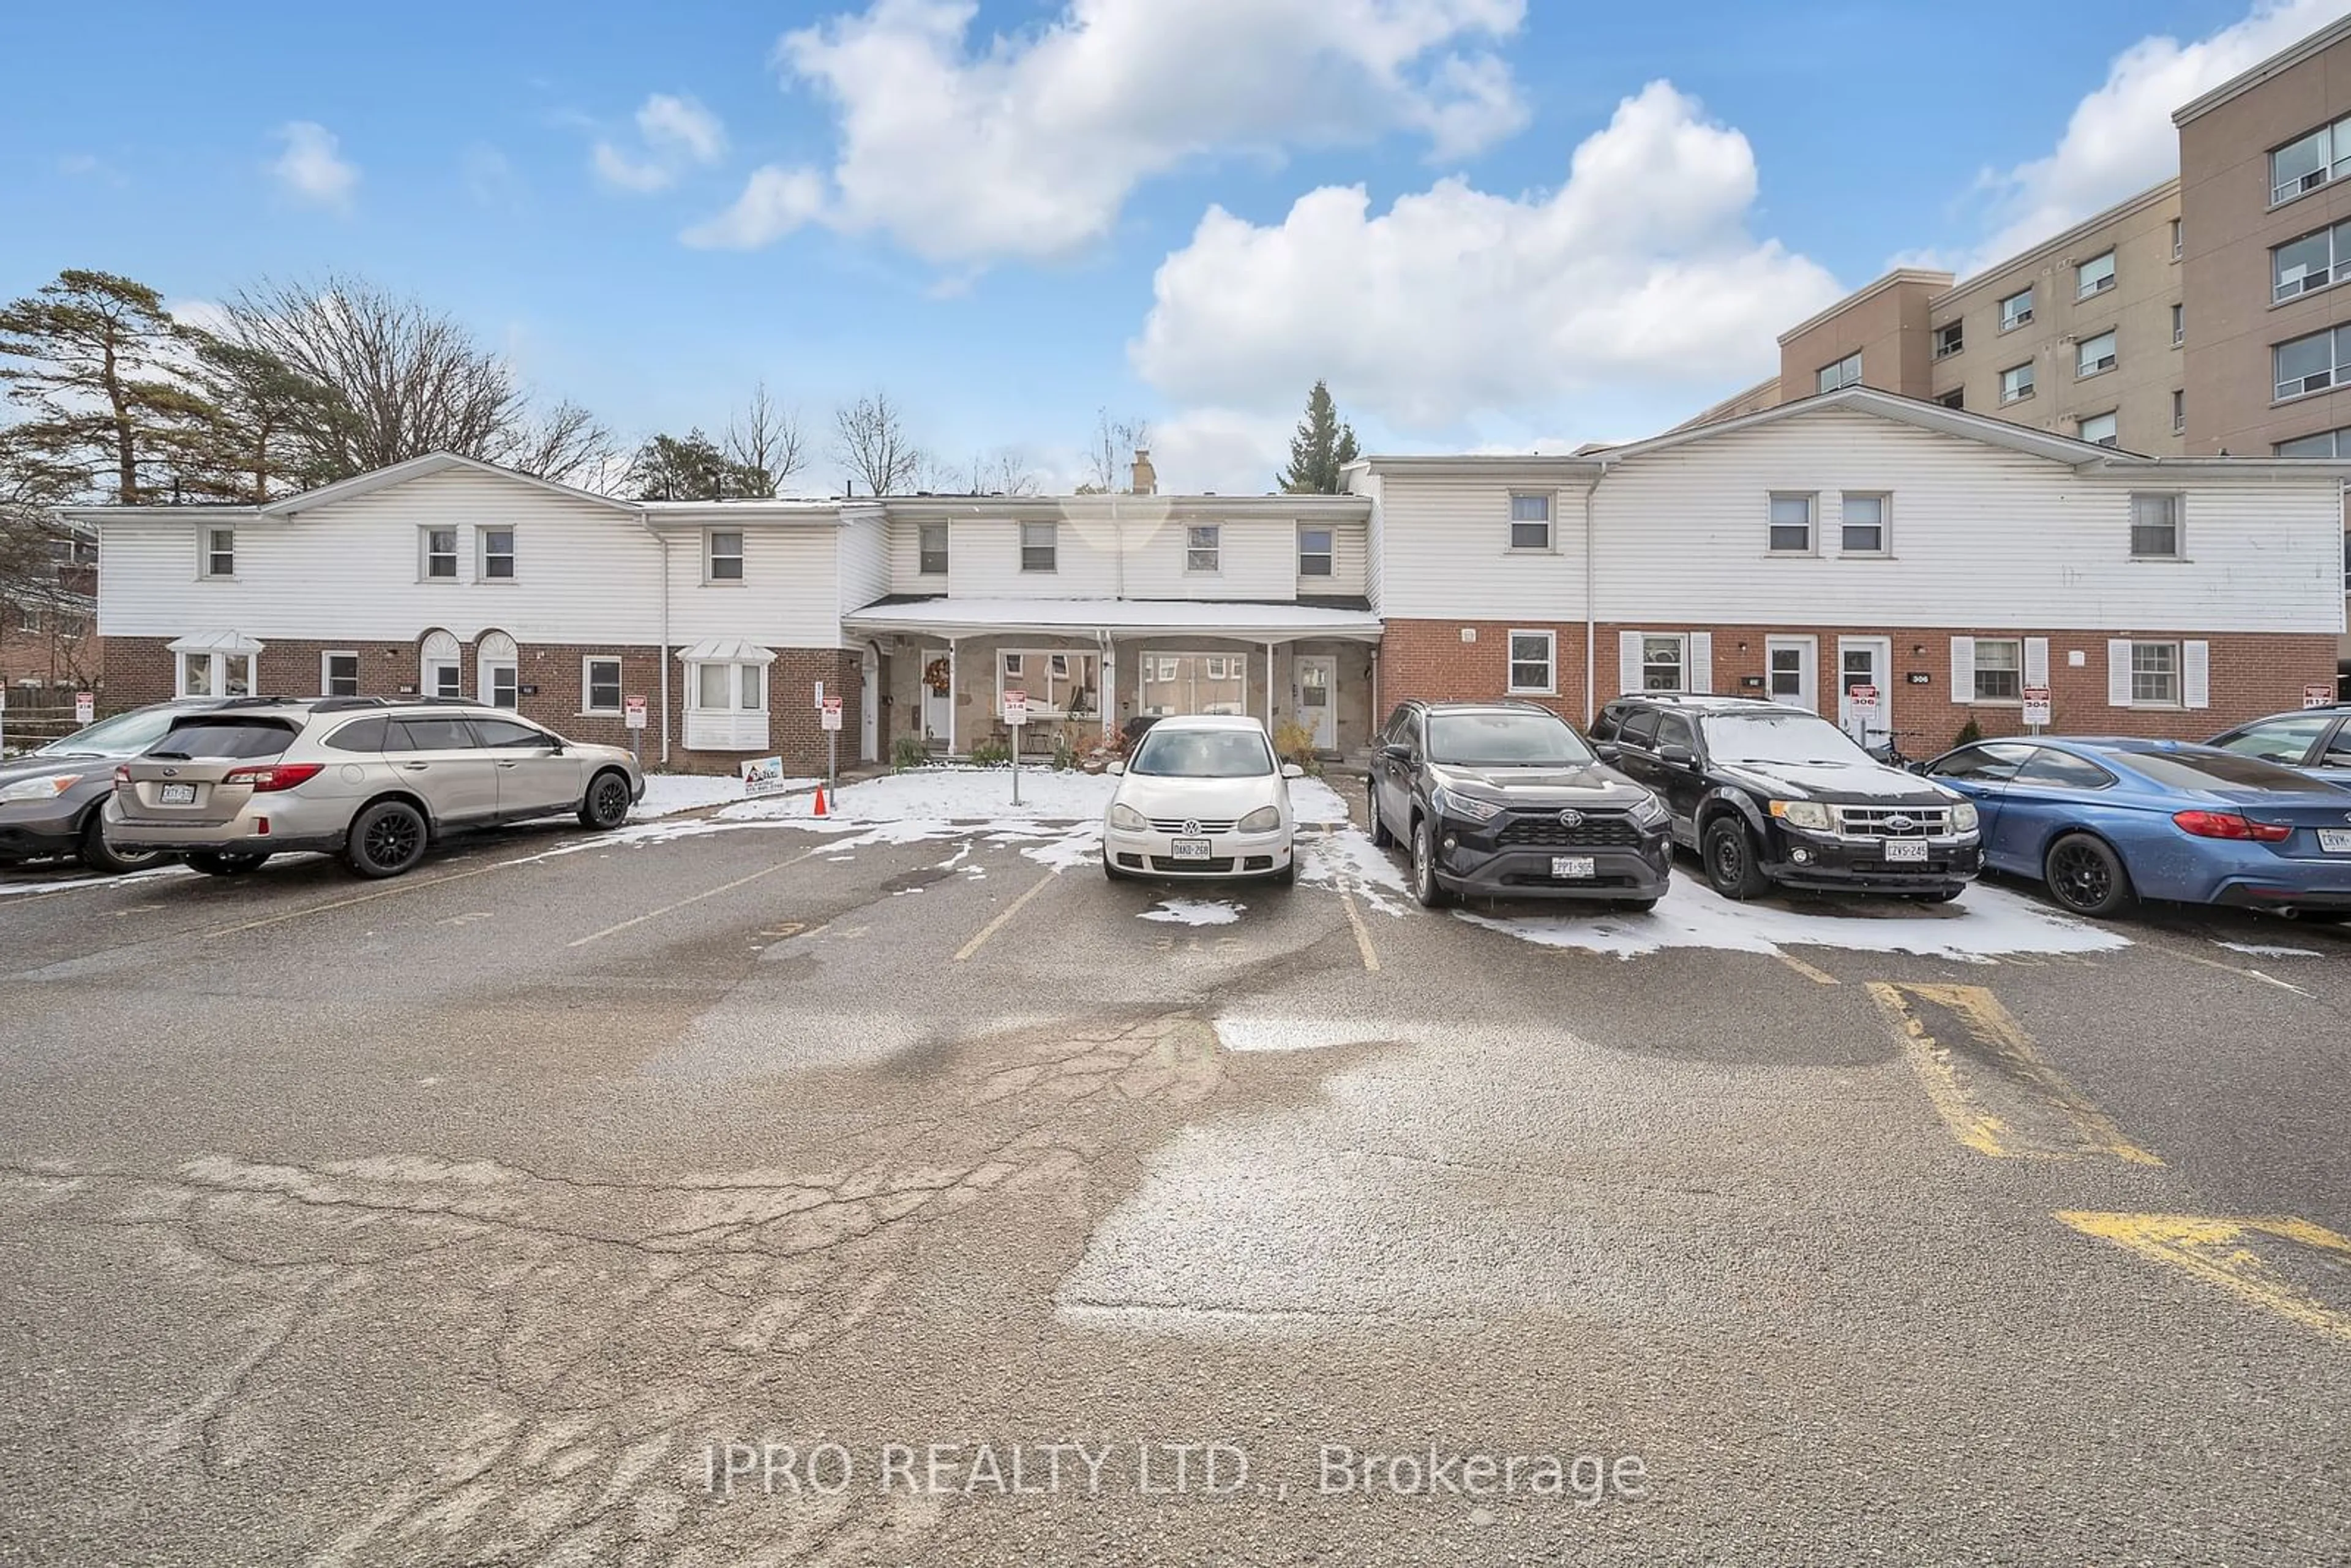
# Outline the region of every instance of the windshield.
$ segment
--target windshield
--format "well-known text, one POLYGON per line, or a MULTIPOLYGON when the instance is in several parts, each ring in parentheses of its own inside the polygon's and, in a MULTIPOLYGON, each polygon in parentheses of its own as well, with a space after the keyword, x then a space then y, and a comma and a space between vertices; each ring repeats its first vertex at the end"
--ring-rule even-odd
POLYGON ((40 747, 36 755, 64 756, 68 755, 124 758, 141 754, 161 737, 180 714, 172 708, 153 708, 121 714, 99 722, 40 747))
POLYGON ((2187 754, 2126 751, 2116 753, 2116 758, 2160 785, 2175 789, 2202 791, 2219 789, 2253 788, 2300 793, 2325 792, 2326 788, 2291 769, 2259 759, 2215 750, 2187 754))
POLYGON ((1744 714, 1707 716, 1701 720, 1709 757, 1716 762, 1783 764, 1857 765, 1876 766, 1876 761, 1838 727, 1815 715, 1792 711, 1782 714, 1744 714))
POLYGON ((285 725, 266 720, 233 716, 183 718, 150 755, 158 758, 183 760, 197 758, 218 759, 240 759, 277 757, 292 741, 297 731, 285 725))
POLYGON ((1129 772, 1148 776, 1190 778, 1246 778, 1270 774, 1276 769, 1270 744, 1262 734, 1246 730, 1206 730, 1159 727, 1147 732, 1130 764, 1129 772))
POLYGON ((1432 715, 1428 721, 1427 756, 1432 762, 1471 767, 1549 767, 1579 766, 1592 762, 1594 756, 1569 726, 1551 716, 1535 714, 1472 713, 1432 715))

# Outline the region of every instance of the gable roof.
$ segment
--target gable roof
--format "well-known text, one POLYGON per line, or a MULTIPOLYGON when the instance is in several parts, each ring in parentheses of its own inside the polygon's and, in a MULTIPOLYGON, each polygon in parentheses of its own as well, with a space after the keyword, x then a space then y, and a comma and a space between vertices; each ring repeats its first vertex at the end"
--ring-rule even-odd
POLYGON ((637 504, 525 474, 478 459, 444 451, 435 452, 263 505, 256 509, 261 516, 287 517, 322 506, 350 499, 416 479, 453 470, 463 470, 526 486, 568 499, 592 503, 633 516, 641 515, 637 504))

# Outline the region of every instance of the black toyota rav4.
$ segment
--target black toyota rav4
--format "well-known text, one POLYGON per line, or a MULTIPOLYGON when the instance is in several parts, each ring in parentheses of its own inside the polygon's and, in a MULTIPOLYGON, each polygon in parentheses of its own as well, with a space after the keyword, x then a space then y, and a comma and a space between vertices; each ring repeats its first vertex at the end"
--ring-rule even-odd
POLYGON ((1591 727, 1594 748, 1627 776, 1654 789, 1667 802, 1675 840, 1698 852, 1709 883, 1730 899, 1755 897, 1775 883, 1792 887, 1892 893, 1942 901, 1956 897, 1980 867, 1976 808, 1953 790, 1876 760, 1836 727, 1814 713, 1757 699, 1648 693, 1608 703, 1591 727))
POLYGON ((1418 903, 1434 907, 1454 893, 1489 898, 1604 899, 1632 909, 1649 909, 1667 889, 1671 853, 1666 810, 1653 793, 1604 765, 1569 725, 1546 709, 1527 704, 1410 701, 1396 708, 1373 753, 1369 779, 1371 828, 1376 844, 1405 841, 1410 852, 1412 889, 1418 903))

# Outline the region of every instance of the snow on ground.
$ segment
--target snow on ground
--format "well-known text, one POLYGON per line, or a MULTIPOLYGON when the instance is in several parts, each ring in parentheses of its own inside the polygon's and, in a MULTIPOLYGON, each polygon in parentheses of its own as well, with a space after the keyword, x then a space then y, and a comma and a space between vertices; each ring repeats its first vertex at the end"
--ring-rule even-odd
MULTIPOLYGON (((872 821, 917 820, 968 821, 1014 818, 1075 821, 1100 819, 1106 810, 1118 780, 1113 776, 1023 767, 1019 779, 1020 805, 1011 804, 1012 775, 1008 768, 939 767, 920 768, 843 786, 836 796, 837 809, 845 818, 872 821)), ((798 810, 778 810, 774 815, 804 815, 807 803, 762 801, 748 804, 798 807, 798 810)), ((747 807, 728 815, 747 814, 747 807)))
POLYGON ((1153 910, 1140 913, 1137 917, 1144 920, 1196 926, 1221 925, 1238 922, 1247 906, 1228 900, 1169 897, 1162 899, 1153 910))
POLYGON ((645 820, 738 801, 745 798, 740 778, 668 774, 648 774, 645 778, 645 793, 631 812, 632 819, 645 820))
POLYGON ((1366 834, 1350 825, 1322 833, 1301 833, 1296 841, 1299 882, 1304 885, 1339 887, 1353 892, 1368 905, 1387 915, 1400 916, 1406 913, 1407 883, 1395 853, 1374 847, 1366 834))
POLYGON ((2258 956, 2325 956, 2323 953, 2317 950, 2304 947, 2235 942, 2215 939, 2216 945, 2231 951, 2245 955, 2258 956))
POLYGON ((2014 893, 1978 883, 1951 904, 1933 905, 1858 897, 1804 901, 1794 905, 1727 900, 1684 873, 1677 873, 1671 889, 1651 914, 1632 914, 1565 906, 1538 914, 1499 916, 1463 909, 1455 913, 1463 921, 1540 945, 1583 949, 1628 958, 1677 946, 1777 954, 1789 946, 1818 946, 1875 952, 1902 952, 1981 963, 2010 953, 2086 953, 2128 946, 2129 939, 2113 931, 2066 919, 2014 893))
POLYGON ((1322 779, 1310 778, 1290 780, 1290 788, 1295 821, 1302 827, 1317 827, 1344 824, 1349 821, 1347 805, 1332 788, 1322 779))

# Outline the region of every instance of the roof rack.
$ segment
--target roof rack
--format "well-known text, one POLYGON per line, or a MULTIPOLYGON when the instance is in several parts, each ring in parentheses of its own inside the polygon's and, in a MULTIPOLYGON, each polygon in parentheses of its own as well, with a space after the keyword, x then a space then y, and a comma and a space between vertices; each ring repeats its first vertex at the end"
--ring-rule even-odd
POLYGON ((473 699, 438 696, 341 696, 310 699, 311 710, 322 713, 394 707, 441 706, 478 707, 484 706, 473 699))
POLYGON ((250 695, 219 700, 217 706, 219 709, 271 706, 302 703, 310 699, 286 695, 250 695))

